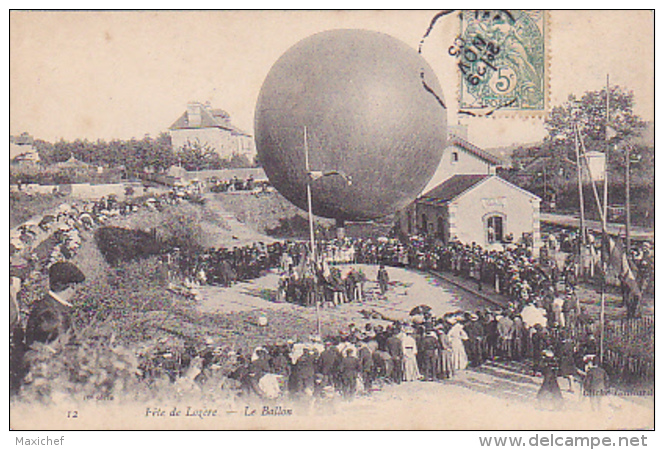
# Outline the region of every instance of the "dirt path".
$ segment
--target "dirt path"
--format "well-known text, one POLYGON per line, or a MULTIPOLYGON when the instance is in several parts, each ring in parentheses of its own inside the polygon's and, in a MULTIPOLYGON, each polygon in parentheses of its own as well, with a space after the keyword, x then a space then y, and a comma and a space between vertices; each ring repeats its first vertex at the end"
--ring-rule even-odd
MULTIPOLYGON (((363 271, 369 281, 365 285, 366 301, 347 303, 334 308, 321 308, 321 318, 347 319, 348 323, 352 322, 357 324, 366 321, 359 312, 363 310, 375 310, 393 319, 406 320, 411 309, 420 304, 427 304, 431 306, 434 314, 439 315, 460 309, 476 309, 487 305, 484 300, 430 275, 399 268, 387 268, 393 285, 384 299, 379 295, 376 280, 377 266, 359 264, 338 266, 345 272, 352 267, 363 271)), ((278 275, 274 272, 253 281, 245 283, 239 283, 227 288, 207 286, 199 288, 200 296, 199 311, 206 313, 224 313, 269 309, 285 310, 302 314, 308 316, 315 313, 315 308, 306 308, 293 304, 276 302, 276 291, 278 284, 278 275)))

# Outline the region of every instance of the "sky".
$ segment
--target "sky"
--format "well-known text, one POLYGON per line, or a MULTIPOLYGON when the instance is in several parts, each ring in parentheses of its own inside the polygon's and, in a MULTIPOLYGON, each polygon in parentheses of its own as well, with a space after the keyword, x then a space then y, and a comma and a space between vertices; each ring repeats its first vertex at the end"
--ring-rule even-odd
MULTIPOLYGON (((312 34, 329 29, 346 28, 368 29, 390 34, 416 49, 436 11, 219 11, 57 12, 11 11, 10 16, 10 134, 30 133, 35 137, 53 142, 59 139, 126 139, 164 132, 185 110, 189 101, 209 101, 212 106, 228 111, 235 125, 252 134, 254 109, 262 83, 274 62, 291 46, 312 34)), ((549 19, 550 104, 562 104, 569 94, 602 89, 609 73, 611 82, 634 92, 636 113, 646 120, 654 120, 654 13, 647 11, 550 11, 549 19)), ((424 43, 422 54, 437 74, 448 106, 448 123, 468 125, 468 139, 484 148, 536 142, 542 139, 545 133, 542 118, 505 117, 493 118, 468 118, 456 115, 457 77, 447 51, 458 31, 458 19, 450 17, 438 22, 424 43)))

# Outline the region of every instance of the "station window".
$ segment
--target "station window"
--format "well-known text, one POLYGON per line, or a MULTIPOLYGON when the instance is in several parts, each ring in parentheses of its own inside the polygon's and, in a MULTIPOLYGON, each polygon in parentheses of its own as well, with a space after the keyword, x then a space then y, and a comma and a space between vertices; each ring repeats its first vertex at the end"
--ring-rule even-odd
POLYGON ((486 221, 486 231, 487 241, 489 244, 503 241, 503 217, 499 215, 495 215, 487 218, 486 221))

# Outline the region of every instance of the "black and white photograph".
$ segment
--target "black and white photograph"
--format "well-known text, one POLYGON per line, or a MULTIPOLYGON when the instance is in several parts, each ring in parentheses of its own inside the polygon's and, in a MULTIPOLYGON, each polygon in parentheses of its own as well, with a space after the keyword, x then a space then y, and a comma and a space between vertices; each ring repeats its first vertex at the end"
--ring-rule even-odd
POLYGON ((296 430, 647 431, 655 429, 655 152, 655 11, 646 10, 463 10, 9 10, 9 219, 10 257, 9 428, 13 431, 76 430, 296 430))

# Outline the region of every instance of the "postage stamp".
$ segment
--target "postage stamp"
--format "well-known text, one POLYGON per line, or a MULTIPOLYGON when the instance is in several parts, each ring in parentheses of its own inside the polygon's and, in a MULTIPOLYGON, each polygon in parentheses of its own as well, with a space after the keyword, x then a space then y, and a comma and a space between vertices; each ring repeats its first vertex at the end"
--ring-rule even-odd
POLYGON ((548 27, 545 11, 527 10, 468 10, 461 13, 461 32, 449 48, 448 53, 456 58, 461 81, 460 86, 460 109, 471 115, 480 115, 499 110, 512 112, 523 111, 531 113, 545 112, 548 101, 547 39, 548 27))

